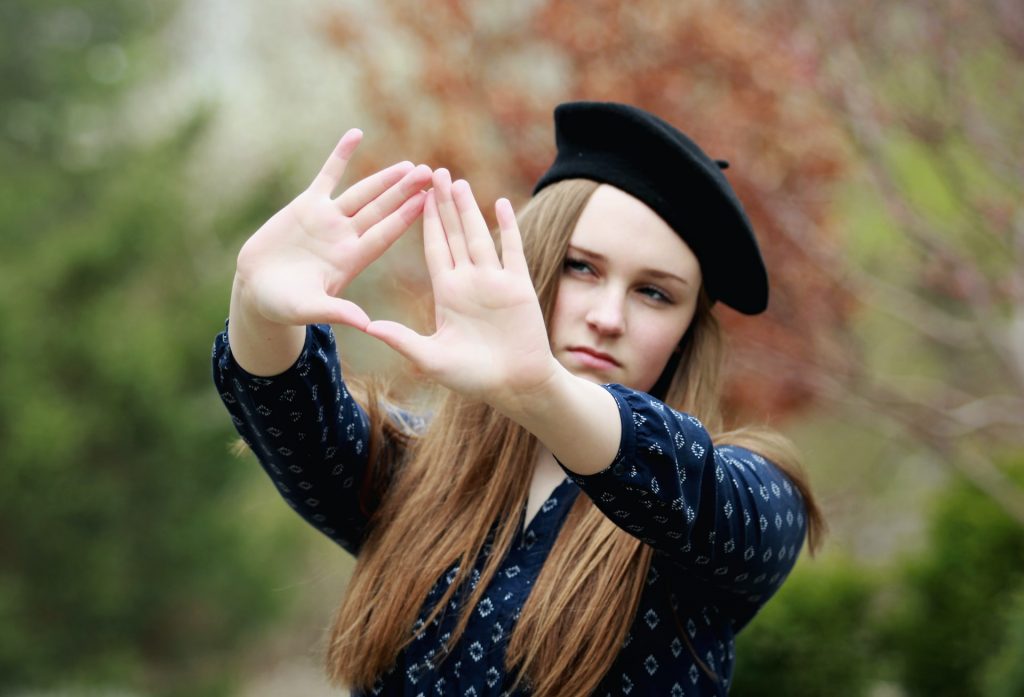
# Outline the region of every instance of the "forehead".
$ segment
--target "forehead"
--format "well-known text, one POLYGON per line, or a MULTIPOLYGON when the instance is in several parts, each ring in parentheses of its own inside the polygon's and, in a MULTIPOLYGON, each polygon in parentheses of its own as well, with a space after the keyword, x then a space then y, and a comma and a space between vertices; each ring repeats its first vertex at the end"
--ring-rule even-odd
POLYGON ((600 255, 612 262, 632 268, 652 269, 676 274, 699 283, 700 277, 699 263, 691 250, 675 231, 653 210, 637 198, 613 186, 602 184, 595 191, 581 214, 570 240, 571 245, 600 255))

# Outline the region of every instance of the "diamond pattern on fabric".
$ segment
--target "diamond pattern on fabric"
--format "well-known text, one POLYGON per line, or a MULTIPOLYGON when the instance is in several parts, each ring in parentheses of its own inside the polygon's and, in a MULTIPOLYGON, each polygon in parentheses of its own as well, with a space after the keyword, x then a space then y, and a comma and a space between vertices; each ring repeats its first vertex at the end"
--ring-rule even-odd
MULTIPOLYGON (((485 554, 473 564, 445 612, 427 627, 420 618, 410 629, 411 642, 400 654, 395 665, 362 695, 463 695, 481 697, 508 695, 514 676, 504 666, 505 651, 519 615, 572 504, 583 494, 616 525, 655 549, 637 612, 620 651, 594 695, 726 695, 734 663, 734 637, 787 578, 805 538, 805 514, 798 490, 774 466, 759 455, 739 447, 714 444, 698 418, 675 411, 646 394, 617 385, 607 385, 619 409, 623 436, 617 459, 603 471, 586 476, 570 472, 536 514, 527 531, 521 531, 476 608, 461 608, 458 599, 480 582, 485 554), (447 657, 442 652, 462 611, 470 613, 466 629, 447 657), (698 667, 706 664, 717 680, 698 667)), ((212 376, 232 422, 283 497, 307 522, 353 555, 359 555, 375 503, 358 499, 367 469, 368 418, 345 387, 331 328, 312 324, 296 364, 277 377, 250 376, 235 363, 224 331, 215 339, 212 376)), ((428 423, 420 417, 388 407, 387 417, 411 434, 421 433, 428 423)), ((431 595, 437 599, 458 579, 459 567, 454 565, 436 581, 431 595)), ((521 686, 515 696, 530 694, 521 686)))

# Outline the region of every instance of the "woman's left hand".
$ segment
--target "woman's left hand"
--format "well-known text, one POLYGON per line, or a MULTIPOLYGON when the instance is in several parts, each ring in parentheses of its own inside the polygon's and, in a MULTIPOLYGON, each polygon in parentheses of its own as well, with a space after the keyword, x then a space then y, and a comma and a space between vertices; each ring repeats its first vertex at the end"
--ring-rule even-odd
POLYGON ((514 213, 507 199, 500 199, 494 204, 500 231, 501 259, 468 183, 462 180, 452 183, 448 172, 441 168, 434 173, 432 191, 428 192, 424 213, 424 252, 434 292, 436 331, 425 337, 398 323, 384 320, 371 322, 364 331, 381 340, 410 360, 421 374, 453 390, 479 398, 500 409, 515 409, 522 401, 545 388, 561 369, 552 353, 540 305, 529 274, 514 213))

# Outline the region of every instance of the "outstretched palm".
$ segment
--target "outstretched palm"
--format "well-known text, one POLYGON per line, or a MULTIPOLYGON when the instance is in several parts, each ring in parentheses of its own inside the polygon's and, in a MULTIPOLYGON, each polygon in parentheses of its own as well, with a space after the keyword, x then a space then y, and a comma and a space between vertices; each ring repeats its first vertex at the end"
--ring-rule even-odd
POLYGON ((421 373, 454 390, 498 402, 541 388, 558 368, 551 352, 539 302, 528 271, 514 214, 507 200, 499 200, 496 205, 501 241, 501 261, 468 184, 462 180, 452 185, 446 170, 437 170, 424 209, 424 249, 434 291, 436 332, 428 338, 389 320, 370 322, 365 331, 392 346, 414 363, 421 373))
POLYGON ((363 311, 351 302, 338 298, 353 279, 388 248, 421 213, 425 195, 421 190, 430 180, 430 168, 405 162, 391 166, 356 183, 335 199, 332 194, 339 184, 351 156, 361 140, 362 133, 354 128, 344 135, 311 185, 265 223, 244 245, 237 259, 238 278, 253 306, 265 319, 282 324, 297 325, 319 322, 350 324, 364 329, 369 320, 363 311))

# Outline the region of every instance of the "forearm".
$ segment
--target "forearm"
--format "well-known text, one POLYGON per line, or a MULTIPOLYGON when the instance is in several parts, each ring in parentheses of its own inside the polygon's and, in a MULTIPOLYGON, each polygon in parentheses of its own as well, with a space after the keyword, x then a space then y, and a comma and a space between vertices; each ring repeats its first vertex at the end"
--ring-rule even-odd
POLYGON ((495 406, 538 438, 567 469, 582 475, 594 474, 608 467, 616 456, 620 445, 622 427, 615 399, 601 386, 573 375, 561 365, 540 390, 495 406))
MULTIPOLYGON (((756 600, 772 594, 793 567, 805 535, 806 513, 800 494, 779 468, 758 454, 737 446, 716 445, 697 417, 673 410, 649 395, 620 385, 600 389, 612 398, 618 412, 620 452, 600 471, 578 471, 575 481, 607 518, 629 533, 675 561, 682 569, 730 592, 756 600)), ((594 445, 583 438, 574 446, 581 451, 594 445)), ((564 461, 568 470, 577 471, 564 461)))
POLYGON ((352 398, 342 380, 332 332, 324 324, 306 327, 308 342, 292 369, 272 377, 257 377, 241 372, 224 332, 216 338, 212 358, 214 383, 238 433, 249 446, 283 498, 309 523, 354 554, 362 542, 370 515, 359 496, 367 469, 369 421, 367 415, 352 398))
POLYGON ((305 326, 280 324, 266 320, 247 299, 245 283, 236 275, 233 285, 230 303, 230 318, 228 329, 230 346, 236 362, 246 371, 257 376, 272 376, 282 373, 295 363, 304 345, 306 332, 305 326))

